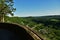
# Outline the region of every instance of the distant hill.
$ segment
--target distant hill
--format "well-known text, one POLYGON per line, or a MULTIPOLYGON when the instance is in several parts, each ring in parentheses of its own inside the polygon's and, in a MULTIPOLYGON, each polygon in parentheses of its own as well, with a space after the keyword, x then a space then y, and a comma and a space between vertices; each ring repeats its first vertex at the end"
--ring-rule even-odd
POLYGON ((32 18, 30 17, 37 18, 42 18, 40 17, 45 18, 60 18, 60 15, 51 15, 47 16, 30 16, 26 18, 32 18))

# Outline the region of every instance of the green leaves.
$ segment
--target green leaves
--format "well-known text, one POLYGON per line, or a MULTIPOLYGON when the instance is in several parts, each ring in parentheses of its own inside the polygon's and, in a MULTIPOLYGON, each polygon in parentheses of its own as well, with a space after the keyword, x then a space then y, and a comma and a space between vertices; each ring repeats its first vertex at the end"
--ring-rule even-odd
POLYGON ((17 9, 13 7, 14 3, 13 0, 0 0, 0 15, 1 15, 3 16, 0 16, 2 19, 1 20, 4 18, 3 15, 8 16, 7 15, 9 14, 13 16, 15 14, 13 14, 16 10, 17 9))

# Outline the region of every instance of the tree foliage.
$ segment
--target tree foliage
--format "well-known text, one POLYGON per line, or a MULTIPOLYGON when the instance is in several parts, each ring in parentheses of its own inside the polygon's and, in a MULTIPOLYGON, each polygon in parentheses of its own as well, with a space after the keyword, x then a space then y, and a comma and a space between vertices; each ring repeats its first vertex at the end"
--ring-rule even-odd
POLYGON ((0 0, 0 19, 3 20, 4 16, 9 15, 7 14, 13 15, 13 12, 15 12, 16 8, 13 7, 14 3, 13 0, 0 0))

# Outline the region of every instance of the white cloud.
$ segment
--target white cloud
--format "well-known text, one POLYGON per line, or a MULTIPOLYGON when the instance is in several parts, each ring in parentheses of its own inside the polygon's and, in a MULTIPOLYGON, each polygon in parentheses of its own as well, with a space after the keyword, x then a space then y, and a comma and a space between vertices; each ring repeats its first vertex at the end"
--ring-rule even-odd
POLYGON ((20 17, 24 16, 22 17, 27 16, 41 16, 52 15, 60 15, 60 10, 46 10, 42 11, 39 11, 35 12, 37 11, 33 12, 23 12, 19 13, 18 11, 18 14, 14 14, 17 16, 22 16, 20 17))

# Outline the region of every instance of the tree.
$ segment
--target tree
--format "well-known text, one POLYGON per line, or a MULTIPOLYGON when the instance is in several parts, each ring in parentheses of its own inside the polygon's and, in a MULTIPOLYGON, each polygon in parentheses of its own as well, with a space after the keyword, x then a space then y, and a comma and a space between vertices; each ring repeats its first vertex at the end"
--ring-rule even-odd
POLYGON ((0 18, 3 23, 4 21, 4 17, 8 15, 9 14, 13 16, 14 11, 15 13, 16 8, 13 7, 14 3, 13 0, 0 0, 0 18))

